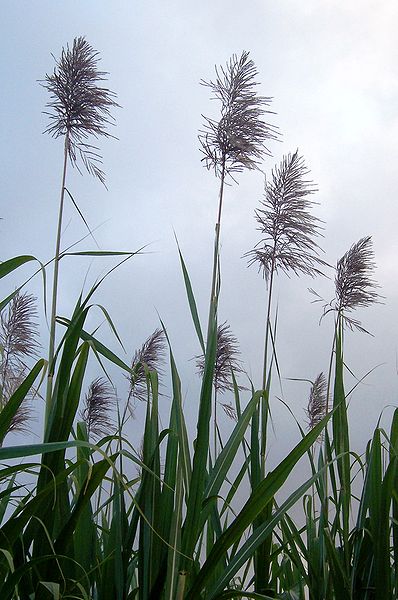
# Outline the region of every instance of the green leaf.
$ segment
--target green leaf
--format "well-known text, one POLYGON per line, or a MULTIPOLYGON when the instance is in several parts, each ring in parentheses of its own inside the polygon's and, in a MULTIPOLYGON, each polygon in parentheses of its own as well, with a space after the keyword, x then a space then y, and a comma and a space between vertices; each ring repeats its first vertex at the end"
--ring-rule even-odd
POLYGON ((45 359, 40 359, 27 376, 2 409, 0 413, 0 442, 2 442, 9 430, 12 420, 32 386, 37 377, 44 368, 46 364, 45 359))
POLYGON ((194 325, 199 341, 203 354, 205 353, 205 345, 203 336, 199 317, 195 299, 187 268, 186 267, 177 239, 176 239, 180 260, 183 274, 186 291, 191 314, 194 325))
POLYGON ((1 263, 0 264, 0 279, 4 277, 21 266, 28 262, 38 260, 34 256, 30 255, 22 255, 10 259, 1 263))
MULTIPOLYGON (((129 373, 131 372, 131 368, 109 349, 92 335, 88 333, 83 329, 81 329, 80 334, 80 338, 85 341, 90 343, 95 351, 102 355, 111 362, 125 371, 129 373)), ((62 317, 57 317, 57 322, 69 328, 71 321, 67 319, 62 317)))

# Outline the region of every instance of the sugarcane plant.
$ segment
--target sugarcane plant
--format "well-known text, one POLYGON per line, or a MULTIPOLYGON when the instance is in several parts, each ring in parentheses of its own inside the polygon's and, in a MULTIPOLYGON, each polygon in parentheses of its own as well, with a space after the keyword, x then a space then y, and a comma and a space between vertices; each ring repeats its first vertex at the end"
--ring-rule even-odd
MULTIPOLYGON (((307 432, 298 420, 299 440, 271 471, 266 457, 272 379, 276 363, 275 282, 279 273, 316 276, 327 268, 318 243, 322 224, 312 213, 315 186, 308 180, 308 169, 298 151, 285 155, 266 182, 264 197, 255 215, 262 240, 246 254, 250 264, 257 266, 267 285, 264 350, 259 386, 239 380, 244 371, 236 340, 227 321, 218 325, 218 300, 220 292, 220 231, 225 188, 241 170, 258 168, 269 151, 265 143, 278 137, 276 128, 264 122, 271 99, 256 95, 257 70, 246 51, 216 70, 216 81, 202 82, 222 105, 220 119, 207 118, 199 137, 204 163, 220 180, 207 330, 204 336, 190 277, 180 247, 179 254, 189 306, 200 349, 196 360, 202 386, 197 397, 183 388, 173 350, 174 342, 165 322, 161 322, 127 362, 99 339, 99 330, 87 331, 88 317, 97 306, 114 334, 117 345, 122 342, 106 309, 94 300, 106 275, 77 299, 70 318, 57 316, 58 270, 60 260, 70 253, 61 247, 63 206, 66 195, 74 201, 66 186, 67 167, 82 165, 103 183, 99 151, 89 143, 89 135, 110 137, 106 128, 112 121, 110 110, 116 105, 114 94, 99 85, 106 75, 97 69, 98 56, 84 38, 76 38, 62 53, 53 73, 43 83, 51 94, 49 134, 64 138, 64 159, 56 246, 44 439, 39 443, 5 447, 4 440, 24 413, 26 400, 39 395, 47 363, 42 358, 29 365, 39 351, 33 298, 22 290, 23 284, 1 300, 0 343, 0 594, 2 600, 80 599, 85 600, 221 600, 244 598, 263 600, 383 600, 398 596, 398 487, 398 410, 394 414, 388 435, 379 422, 363 456, 350 448, 345 377, 344 338, 350 330, 366 331, 352 311, 380 301, 373 275, 374 259, 370 236, 361 239, 336 263, 335 298, 324 306, 323 316, 334 315, 333 348, 328 376, 320 374, 312 381, 307 409, 307 432), (223 405, 233 419, 229 436, 220 435, 218 406, 222 392, 233 395, 233 403, 223 405), (284 484, 300 460, 308 455, 310 474, 286 495, 284 484), (197 406, 196 437, 191 441, 184 405, 197 406), (109 375, 108 364, 124 375, 117 387, 109 375), (93 379, 87 367, 92 357, 102 372, 93 379), (133 417, 143 409, 145 413, 143 436, 133 417), (57 345, 55 324, 64 332, 57 345), (166 380, 166 349, 171 381, 166 380), (303 503, 303 513, 297 517, 299 501, 303 503)), ((0 262, 2 281, 35 258, 27 255, 0 262)), ((133 253, 111 252, 127 260, 133 253)))

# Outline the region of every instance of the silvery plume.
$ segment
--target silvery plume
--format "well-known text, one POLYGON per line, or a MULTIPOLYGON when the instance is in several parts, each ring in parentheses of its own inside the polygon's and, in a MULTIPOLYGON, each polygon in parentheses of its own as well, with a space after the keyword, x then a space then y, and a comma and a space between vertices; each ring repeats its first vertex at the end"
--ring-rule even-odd
MULTIPOLYGON (((35 297, 25 292, 17 292, 5 310, 1 313, 0 322, 0 411, 4 408, 11 397, 23 382, 28 370, 27 360, 36 357, 39 348, 36 301, 35 297)), ((31 398, 36 393, 33 389, 26 397, 15 414, 8 431, 15 431, 24 432, 28 431, 29 422, 32 417, 30 402, 31 398)))
POLYGON ((239 172, 246 168, 255 169, 264 154, 271 154, 265 145, 266 139, 276 139, 277 135, 275 127, 265 122, 264 115, 271 112, 265 108, 270 105, 271 98, 258 96, 256 92, 257 83, 255 79, 258 74, 254 63, 249 57, 249 52, 243 51, 240 57, 234 54, 225 67, 216 68, 216 81, 201 81, 202 85, 209 87, 215 99, 221 103, 220 116, 219 120, 204 116, 205 124, 199 135, 201 150, 204 155, 203 159, 208 169, 214 169, 215 173, 223 179, 226 173, 239 172))
POLYGON ((98 377, 91 382, 85 398, 84 409, 80 412, 80 416, 86 424, 88 436, 93 435, 99 437, 105 435, 109 435, 111 431, 115 428, 111 413, 116 402, 116 397, 113 387, 102 377, 98 377))
POLYGON ((325 376, 323 372, 321 372, 314 381, 311 386, 308 404, 306 411, 307 418, 308 430, 312 430, 323 418, 327 413, 328 408, 327 405, 327 384, 325 376))
POLYGON ((310 199, 316 189, 312 182, 306 179, 309 172, 305 165, 304 159, 297 151, 292 154, 285 155, 280 164, 273 169, 270 180, 266 182, 264 197, 260 203, 260 208, 256 210, 255 216, 262 238, 251 251, 247 252, 245 256, 249 256, 249 265, 256 264, 267 282, 275 272, 281 271, 288 275, 292 272, 297 275, 301 273, 313 276, 321 274, 320 267, 326 264, 319 256, 321 251, 315 239, 321 235, 320 220, 309 212, 315 203, 310 199))
MULTIPOLYGON (((156 329, 147 339, 140 348, 135 351, 131 363, 131 374, 129 378, 129 386, 130 386, 128 399, 129 403, 132 398, 141 401, 146 401, 148 398, 148 393, 146 377, 144 365, 150 370, 157 371, 158 375, 162 373, 161 365, 164 361, 165 343, 165 337, 162 329, 156 329)), ((131 411, 134 408, 130 407, 131 411)))
POLYGON ((351 329, 355 328, 368 334, 359 321, 346 314, 360 307, 366 307, 380 301, 381 296, 375 290, 379 287, 373 278, 375 266, 371 235, 362 238, 347 251, 337 263, 336 269, 335 284, 336 296, 332 307, 325 311, 325 314, 331 310, 336 310, 338 314, 342 317, 345 324, 351 329))
POLYGON ((112 123, 111 108, 118 106, 114 99, 117 95, 105 87, 101 87, 101 83, 106 80, 108 73, 99 71, 97 67, 99 60, 98 54, 82 36, 74 39, 72 47, 63 48, 60 59, 56 61, 56 65, 52 74, 47 74, 42 84, 50 93, 51 99, 46 106, 52 110, 46 113, 50 116, 50 124, 45 131, 55 137, 65 137, 65 148, 71 162, 79 170, 78 159, 79 157, 86 169, 104 184, 105 176, 99 165, 103 162, 97 147, 87 141, 92 137, 97 138, 101 136, 112 137, 105 128, 112 123))
MULTIPOLYGON (((234 387, 231 372, 242 372, 242 368, 238 357, 240 353, 237 338, 233 335, 229 324, 226 321, 217 327, 217 342, 215 366, 213 380, 214 388, 217 393, 223 393, 227 391, 233 391, 234 387)), ((203 377, 205 366, 205 357, 202 355, 196 357, 197 373, 203 377)))

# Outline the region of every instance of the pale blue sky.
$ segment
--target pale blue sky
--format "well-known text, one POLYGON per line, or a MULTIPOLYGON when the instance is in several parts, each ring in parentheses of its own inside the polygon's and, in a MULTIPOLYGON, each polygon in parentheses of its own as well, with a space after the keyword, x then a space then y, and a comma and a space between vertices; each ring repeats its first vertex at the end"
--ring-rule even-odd
MULTIPOLYGON (((151 254, 134 259, 104 285, 100 300, 110 311, 130 353, 157 325, 156 307, 169 328, 183 377, 187 403, 195 404, 196 379, 189 359, 199 352, 188 313, 173 234, 174 228, 188 263, 202 316, 206 316, 218 182, 201 166, 197 138, 203 114, 217 114, 199 80, 212 78, 215 64, 224 64, 232 54, 248 49, 258 68, 261 94, 274 97, 272 121, 282 130, 282 143, 270 144, 274 159, 267 159, 263 167, 268 172, 284 153, 300 148, 319 188, 317 216, 325 220, 325 258, 333 264, 360 236, 373 235, 378 268, 377 277, 387 301, 359 315, 376 338, 352 334, 347 337, 347 360, 359 377, 378 363, 385 363, 353 397, 354 410, 369 415, 364 424, 354 420, 354 436, 365 436, 385 404, 396 402, 396 367, 398 282, 397 249, 398 75, 397 2, 367 0, 349 5, 342 0, 294 0, 210 1, 104 1, 2 0, 0 127, 2 132, 0 194, 0 259, 29 252, 46 261, 53 254, 63 143, 42 135, 48 121, 43 113, 47 93, 37 82, 55 66, 51 53, 58 57, 63 46, 82 34, 102 56, 101 68, 110 72, 109 87, 117 92, 121 109, 115 111, 117 140, 100 140, 109 192, 88 175, 71 174, 68 185, 92 227, 101 226, 95 234, 102 249, 133 250, 149 242, 151 254)), ((239 176, 239 185, 228 189, 222 227, 222 271, 221 320, 228 319, 241 344, 242 356, 251 375, 257 380, 260 374, 265 293, 262 280, 240 257, 257 242, 253 212, 262 194, 263 178, 259 172, 239 176)), ((280 313, 279 352, 283 376, 313 378, 328 367, 332 322, 317 326, 321 307, 312 305, 307 289, 310 284, 329 300, 333 294, 332 281, 282 280, 277 289, 280 313)), ((88 264, 69 261, 62 265, 63 292, 60 301, 60 313, 68 314, 84 279, 88 264)), ((305 385, 285 383, 286 400, 301 419, 308 389, 305 385)), ((71 206, 66 210, 64 244, 84 236, 84 228, 71 206)), ((283 409, 276 409, 276 420, 294 430, 283 409)), ((106 266, 94 263, 87 279, 91 282, 106 266)), ((38 294, 40 281, 31 288, 38 294)))

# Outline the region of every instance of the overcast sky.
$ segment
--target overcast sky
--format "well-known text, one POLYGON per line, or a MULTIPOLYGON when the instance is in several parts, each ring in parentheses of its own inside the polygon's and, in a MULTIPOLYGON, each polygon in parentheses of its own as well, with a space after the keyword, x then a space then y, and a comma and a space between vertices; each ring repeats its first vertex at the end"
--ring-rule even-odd
MULTIPOLYGON (((373 237, 378 268, 376 275, 386 302, 357 315, 375 337, 354 333, 347 335, 346 360, 358 378, 377 365, 383 363, 352 396, 351 406, 353 437, 360 446, 365 441, 384 406, 397 402, 397 335, 398 267, 397 263, 398 61, 397 43, 398 5, 395 0, 350 2, 339 0, 251 0, 245 4, 237 0, 165 1, 70 0, 61 2, 50 0, 3 0, 0 45, 1 96, 0 260, 28 252, 46 262, 53 254, 62 161, 62 142, 41 134, 49 121, 43 113, 48 97, 38 81, 51 72, 63 46, 82 34, 101 55, 101 68, 109 72, 109 87, 117 93, 121 108, 115 111, 117 140, 100 140, 108 190, 87 174, 71 173, 67 183, 103 249, 135 250, 148 243, 147 254, 135 258, 110 277, 97 298, 109 310, 130 354, 158 325, 157 310, 168 328, 182 376, 187 408, 193 413, 197 404, 197 382, 191 357, 200 352, 189 317, 173 231, 177 236, 191 274, 203 323, 207 313, 218 184, 213 174, 202 167, 197 135, 203 121, 201 114, 217 116, 217 107, 199 80, 213 78, 215 65, 224 64, 232 54, 248 50, 258 69, 259 93, 273 97, 271 122, 281 131, 281 142, 269 143, 273 156, 262 165, 267 174, 286 152, 300 148, 318 188, 316 215, 326 222, 323 243, 326 260, 333 264, 351 245, 366 234, 373 237)), ((220 321, 227 319, 240 342, 243 363, 256 384, 260 385, 266 289, 260 275, 241 258, 259 240, 253 214, 262 196, 264 181, 261 172, 247 172, 227 190, 222 225, 222 283, 220 321)), ((319 323, 322 306, 311 304, 310 285, 328 300, 333 297, 333 281, 279 278, 276 292, 279 304, 278 352, 286 401, 301 420, 309 385, 288 382, 288 378, 314 379, 321 370, 327 370, 332 340, 332 318, 319 323)), ((59 313, 69 315, 87 272, 88 262, 69 259, 62 264, 59 313)), ((72 206, 66 208, 63 247, 85 235, 84 226, 72 206)), ((286 433, 295 430, 291 419, 275 398, 274 405, 277 433, 275 446, 285 447, 286 433)), ((87 286, 112 263, 95 261, 87 276, 87 286)), ((3 296, 31 270, 27 267, 18 277, 0 284, 3 296)), ((81 244, 79 249, 96 249, 90 239, 81 244)), ((28 289, 40 295, 39 279, 28 289)), ((113 344, 105 327, 102 338, 113 344)))

